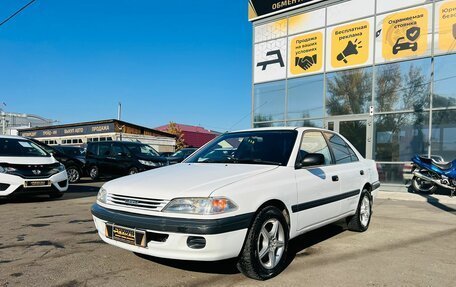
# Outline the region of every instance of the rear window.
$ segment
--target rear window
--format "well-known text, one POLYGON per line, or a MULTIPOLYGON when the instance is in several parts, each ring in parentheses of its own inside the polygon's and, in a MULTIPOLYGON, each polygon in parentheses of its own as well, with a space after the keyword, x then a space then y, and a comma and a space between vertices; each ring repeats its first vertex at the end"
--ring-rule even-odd
POLYGON ((51 155, 31 141, 23 139, 16 139, 2 138, 0 141, 0 156, 17 157, 48 157, 51 155))

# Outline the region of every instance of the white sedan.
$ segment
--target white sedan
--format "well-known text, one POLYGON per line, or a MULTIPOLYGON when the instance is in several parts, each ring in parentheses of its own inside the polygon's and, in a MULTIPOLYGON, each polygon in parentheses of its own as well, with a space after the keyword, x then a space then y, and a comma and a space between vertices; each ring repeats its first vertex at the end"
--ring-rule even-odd
POLYGON ((92 207, 93 218, 100 237, 107 243, 135 252, 158 257, 186 260, 212 261, 238 257, 238 270, 248 277, 263 280, 274 277, 285 268, 289 240, 311 230, 345 218, 350 230, 361 232, 367 230, 371 218, 373 201, 380 185, 374 160, 365 160, 348 141, 335 132, 313 128, 265 128, 226 133, 207 144, 182 163, 110 181, 100 189, 96 203, 92 207), (213 150, 230 150, 222 156, 213 157, 213 150))

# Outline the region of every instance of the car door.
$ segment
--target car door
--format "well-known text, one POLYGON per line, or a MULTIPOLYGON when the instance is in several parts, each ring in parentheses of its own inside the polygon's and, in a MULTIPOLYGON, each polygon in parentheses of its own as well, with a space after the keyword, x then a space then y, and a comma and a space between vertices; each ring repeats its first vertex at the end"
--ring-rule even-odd
POLYGON ((113 156, 111 152, 111 144, 106 142, 102 143, 99 143, 98 158, 97 156, 99 170, 100 174, 109 175, 113 174, 114 169, 113 168, 112 164, 113 158, 113 156))
POLYGON ((111 152, 112 156, 110 159, 110 163, 114 174, 119 175, 127 174, 128 170, 131 166, 130 160, 127 155, 126 151, 124 147, 121 143, 112 143, 111 148, 111 152))
POLYGON ((300 150, 298 154, 298 161, 302 160, 307 153, 319 153, 324 155, 325 161, 324 165, 299 168, 295 169, 295 176, 298 194, 297 197, 297 204, 292 207, 292 211, 298 215, 298 230, 308 228, 337 216, 340 214, 340 202, 336 200, 340 192, 339 171, 332 163, 332 157, 326 141, 323 135, 320 131, 305 131, 301 140, 300 150))
POLYGON ((349 145, 337 134, 330 132, 324 132, 326 138, 331 151, 333 153, 335 164, 338 170, 341 192, 340 191, 341 205, 341 213, 347 213, 357 208, 361 186, 367 175, 367 170, 363 169, 363 166, 358 157, 349 145))

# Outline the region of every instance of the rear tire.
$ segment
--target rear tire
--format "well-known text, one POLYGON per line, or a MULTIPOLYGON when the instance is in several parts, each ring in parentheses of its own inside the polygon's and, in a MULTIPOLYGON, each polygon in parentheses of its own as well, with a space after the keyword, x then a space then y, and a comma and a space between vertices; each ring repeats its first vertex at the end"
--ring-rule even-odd
POLYGON ((347 219, 347 225, 349 230, 357 232, 363 232, 367 230, 369 226, 371 220, 372 210, 372 197, 367 189, 363 189, 357 209, 356 213, 352 216, 347 219))
POLYGON ((434 183, 429 182, 422 179, 418 177, 414 176, 412 179, 412 181, 411 185, 414 191, 416 192, 432 194, 437 190, 437 185, 434 183))
POLYGON ((286 260, 289 237, 289 227, 281 211, 277 207, 269 206, 263 209, 257 214, 251 227, 248 232, 247 237, 238 262, 237 267, 244 275, 250 278, 258 280, 266 280, 274 277, 283 271, 286 266, 286 260))

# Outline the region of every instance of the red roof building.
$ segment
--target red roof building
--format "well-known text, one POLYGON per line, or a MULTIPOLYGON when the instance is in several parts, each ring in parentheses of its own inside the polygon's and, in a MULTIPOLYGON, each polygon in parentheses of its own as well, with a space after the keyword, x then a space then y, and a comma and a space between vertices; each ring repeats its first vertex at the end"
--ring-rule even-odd
MULTIPOLYGON (((182 131, 185 144, 188 147, 193 147, 198 148, 202 146, 219 135, 220 133, 204 129, 203 127, 180 124, 175 123, 182 131)), ((166 125, 155 128, 156 130, 165 131, 168 129, 168 125, 166 125)))

